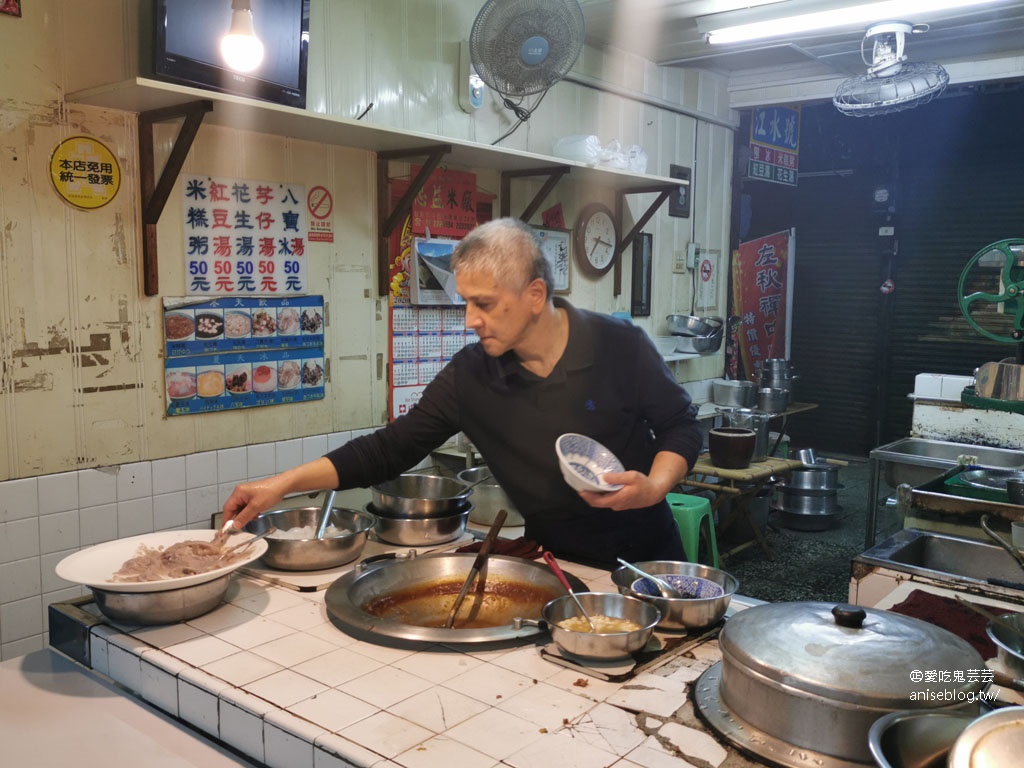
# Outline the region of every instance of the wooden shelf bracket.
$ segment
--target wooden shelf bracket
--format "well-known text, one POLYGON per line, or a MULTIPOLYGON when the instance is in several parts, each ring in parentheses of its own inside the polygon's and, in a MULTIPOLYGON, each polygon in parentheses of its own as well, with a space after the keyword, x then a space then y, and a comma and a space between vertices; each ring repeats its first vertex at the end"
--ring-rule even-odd
POLYGON ((206 113, 213 110, 213 102, 209 100, 200 100, 138 113, 138 133, 141 205, 143 236, 142 249, 143 289, 146 296, 156 296, 159 292, 157 241, 157 225, 168 198, 206 113), (159 179, 156 179, 155 167, 153 129, 154 124, 178 118, 184 119, 159 179))
POLYGON ((389 283, 388 279, 390 238, 395 229, 404 221, 412 206, 413 202, 445 155, 452 151, 452 144, 438 144, 407 150, 386 150, 377 152, 377 208, 378 230, 377 260, 378 282, 378 295, 382 297, 388 294, 389 283), (427 159, 401 198, 392 209, 390 205, 390 194, 388 168, 390 160, 406 160, 424 155, 427 159))
POLYGON ((633 240, 670 195, 675 192, 683 184, 660 183, 650 185, 618 189, 616 195, 615 216, 619 231, 622 231, 625 206, 625 197, 629 195, 654 193, 658 195, 642 215, 638 218, 630 231, 624 235, 616 246, 614 257, 614 296, 620 295, 622 278, 621 254, 632 244, 633 240))
POLYGON ((562 177, 571 171, 571 166, 557 166, 552 167, 501 172, 500 181, 500 216, 507 217, 511 215, 511 182, 513 178, 547 176, 546 180, 542 187, 528 204, 519 218, 527 224, 562 177))

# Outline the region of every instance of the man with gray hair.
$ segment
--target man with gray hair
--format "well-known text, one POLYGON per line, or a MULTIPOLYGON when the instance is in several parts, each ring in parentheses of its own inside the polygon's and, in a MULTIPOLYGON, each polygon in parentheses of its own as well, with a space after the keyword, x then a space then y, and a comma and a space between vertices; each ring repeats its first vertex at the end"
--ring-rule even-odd
POLYGON ((576 308, 560 297, 553 297, 551 272, 535 230, 517 219, 503 218, 478 226, 457 245, 451 261, 458 291, 466 303, 466 327, 476 332, 479 341, 460 350, 427 387, 411 411, 371 434, 356 439, 318 459, 264 480, 238 485, 224 505, 225 518, 241 526, 291 492, 366 487, 398 476, 461 431, 472 441, 496 479, 525 518, 526 536, 558 556, 612 566, 617 558, 686 560, 679 533, 665 498, 696 461, 702 442, 690 397, 675 380, 646 333, 627 321, 576 308), (554 447, 558 436, 569 431, 589 435, 610 449, 623 463, 625 472, 604 474, 605 482, 623 487, 607 493, 576 492, 564 482, 554 447))

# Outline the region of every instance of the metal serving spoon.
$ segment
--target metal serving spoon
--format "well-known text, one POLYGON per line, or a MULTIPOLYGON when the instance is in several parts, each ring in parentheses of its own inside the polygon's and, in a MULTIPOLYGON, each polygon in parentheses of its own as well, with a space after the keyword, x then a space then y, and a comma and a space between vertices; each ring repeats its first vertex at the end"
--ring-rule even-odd
POLYGON ((683 594, 663 580, 648 573, 638 568, 634 565, 620 558, 616 558, 618 562, 641 576, 653 582, 660 592, 662 597, 668 599, 680 599, 685 598, 683 594))
POLYGON ((265 537, 277 531, 276 526, 270 526, 265 530, 246 540, 228 547, 223 548, 218 558, 219 559, 244 549, 251 545, 256 541, 265 537))

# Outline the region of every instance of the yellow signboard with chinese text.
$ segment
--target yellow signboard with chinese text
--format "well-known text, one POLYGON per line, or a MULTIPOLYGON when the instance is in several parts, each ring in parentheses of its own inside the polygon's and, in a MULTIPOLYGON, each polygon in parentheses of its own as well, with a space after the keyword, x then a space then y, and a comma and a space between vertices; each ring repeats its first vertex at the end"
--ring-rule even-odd
POLYGON ((113 153, 101 142, 88 136, 74 136, 62 141, 54 150, 50 159, 50 172, 51 180, 57 193, 73 206, 83 209, 97 209, 109 203, 117 194, 121 181, 121 174, 118 162, 113 153))

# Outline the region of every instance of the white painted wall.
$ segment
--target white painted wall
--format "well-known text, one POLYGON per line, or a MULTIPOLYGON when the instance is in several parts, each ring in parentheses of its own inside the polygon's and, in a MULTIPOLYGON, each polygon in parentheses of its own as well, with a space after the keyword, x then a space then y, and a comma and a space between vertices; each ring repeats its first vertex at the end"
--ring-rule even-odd
MULTIPOLYGON (((0 16, 0 373, 0 561, 0 659, 43 645, 46 604, 82 591, 54 577, 53 564, 82 546, 151 530, 200 525, 216 511, 234 481, 271 473, 310 457, 280 446, 301 445, 313 452, 385 420, 386 305, 375 295, 375 158, 365 151, 207 125, 202 127, 183 171, 327 186, 335 195, 335 243, 309 245, 309 283, 327 298, 330 314, 327 342, 332 374, 325 401, 186 417, 166 417, 163 391, 161 297, 145 297, 141 290, 136 115, 67 102, 66 94, 137 76, 138 0, 30 0, 21 18, 0 16), (76 134, 92 135, 112 149, 124 178, 118 197, 99 211, 78 211, 57 196, 48 179, 48 155, 61 140, 76 134)), ((370 123, 488 144, 509 126, 509 115, 491 99, 473 116, 460 111, 457 98, 458 43, 467 37, 479 0, 313 0, 309 108, 351 118, 373 101, 370 123)), ((652 173, 667 175, 669 162, 694 167, 694 218, 670 219, 663 208, 649 224, 655 247, 653 313, 637 322, 653 335, 665 335, 664 315, 690 310, 690 276, 671 274, 672 254, 692 240, 727 254, 733 136, 728 128, 564 81, 553 88, 532 120, 502 145, 548 155, 554 140, 565 134, 589 133, 646 148, 652 173)), ((575 71, 724 121, 730 117, 725 81, 711 74, 660 69, 639 57, 586 49, 575 71)), ((161 295, 184 294, 180 190, 175 190, 158 226, 161 295)), ((626 263, 621 296, 613 296, 611 274, 594 282, 574 272, 570 301, 601 311, 629 310, 630 272, 626 263)), ((563 182, 547 203, 561 202, 570 227, 582 205, 596 198, 611 203, 610 192, 563 182)), ((681 381, 699 381, 722 374, 723 354, 676 366, 681 381)), ((157 131, 157 156, 167 157, 176 128, 168 124, 157 131)), ((498 175, 484 168, 478 170, 481 189, 498 192, 498 175)), ((725 313, 725 273, 719 281, 719 311, 725 313)), ((650 199, 629 200, 635 215, 650 199)), ((520 205, 531 185, 516 190, 520 205)))

